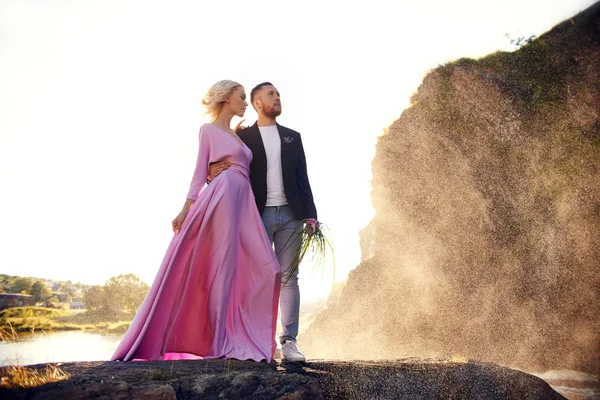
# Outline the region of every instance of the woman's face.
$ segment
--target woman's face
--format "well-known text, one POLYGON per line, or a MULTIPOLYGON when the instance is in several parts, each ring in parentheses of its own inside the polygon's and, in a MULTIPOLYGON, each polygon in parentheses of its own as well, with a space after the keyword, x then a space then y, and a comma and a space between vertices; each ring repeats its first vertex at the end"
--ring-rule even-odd
POLYGON ((234 91, 228 99, 228 103, 234 115, 241 117, 243 116, 246 110, 248 104, 246 100, 246 96, 244 88, 242 86, 238 86, 234 91))

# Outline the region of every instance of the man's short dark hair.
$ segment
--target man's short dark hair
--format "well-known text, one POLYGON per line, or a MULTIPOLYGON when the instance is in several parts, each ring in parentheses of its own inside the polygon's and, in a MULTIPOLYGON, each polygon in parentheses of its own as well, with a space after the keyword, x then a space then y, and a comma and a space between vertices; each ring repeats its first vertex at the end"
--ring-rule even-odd
POLYGON ((265 86, 273 86, 272 83, 268 82, 264 82, 255 86, 251 91, 250 97, 251 103, 252 105, 254 100, 256 92, 265 86))

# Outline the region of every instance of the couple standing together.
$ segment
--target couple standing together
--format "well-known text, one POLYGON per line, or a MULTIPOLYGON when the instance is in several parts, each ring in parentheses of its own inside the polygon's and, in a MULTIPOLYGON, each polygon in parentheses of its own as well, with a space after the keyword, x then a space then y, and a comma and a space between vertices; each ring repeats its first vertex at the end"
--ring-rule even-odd
MULTIPOLYGON (((306 361, 296 345, 300 302, 297 268, 292 272, 287 270, 294 260, 301 242, 302 220, 318 218, 307 174, 306 162, 300 134, 276 123, 276 117, 281 114, 280 94, 270 82, 260 83, 251 91, 250 100, 258 115, 258 122, 236 133, 230 127, 232 116, 243 116, 248 105, 244 88, 237 82, 225 80, 218 82, 209 89, 202 102, 211 121, 200 128, 198 159, 186 201, 181 211, 172 223, 175 233, 153 284, 131 325, 111 359, 128 361, 137 360, 228 358, 272 361, 277 346, 274 340, 277 322, 278 303, 280 302, 282 333, 279 338, 282 348, 282 360, 306 361)), ((304 229, 314 229, 315 225, 307 224, 304 229)))

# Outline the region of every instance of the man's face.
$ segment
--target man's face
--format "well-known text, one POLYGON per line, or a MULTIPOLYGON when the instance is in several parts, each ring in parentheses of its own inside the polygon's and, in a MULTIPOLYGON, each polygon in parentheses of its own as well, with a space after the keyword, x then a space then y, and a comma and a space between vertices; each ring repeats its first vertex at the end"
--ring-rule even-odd
POLYGON ((274 118, 280 115, 282 110, 281 105, 280 97, 279 93, 275 87, 270 85, 268 85, 261 88, 255 96, 255 100, 257 112, 261 113, 267 117, 274 118))

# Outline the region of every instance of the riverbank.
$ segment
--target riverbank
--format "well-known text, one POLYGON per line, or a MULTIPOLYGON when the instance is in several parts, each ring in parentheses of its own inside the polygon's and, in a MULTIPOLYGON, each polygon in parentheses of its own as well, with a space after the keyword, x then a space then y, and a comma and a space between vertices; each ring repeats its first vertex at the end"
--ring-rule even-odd
MULTIPOLYGON (((102 333, 119 335, 125 333, 134 317, 133 313, 123 313, 117 316, 95 311, 83 309, 52 308, 33 306, 25 306, 23 307, 12 307, 0 311, 0 341, 5 340, 15 341, 14 335, 28 334, 37 331, 51 332, 66 331, 81 331, 102 333)), ((303 303, 300 318, 301 333, 309 326, 319 312, 326 308, 326 303, 323 299, 312 303, 303 303)))
MULTIPOLYGON (((301 365, 230 360, 203 360, 136 362, 94 362, 66 363, 58 366, 63 374, 59 381, 21 390, 8 388, 10 377, 8 368, 0 369, 2 380, 0 396, 4 399, 79 398, 101 397, 107 398, 185 399, 202 397, 208 399, 362 399, 366 398, 393 399, 435 398, 488 399, 565 399, 540 378, 519 371, 490 364, 470 361, 466 362, 415 358, 389 361, 363 361, 347 362, 314 360, 301 365)), ((46 372, 46 364, 30 368, 46 372)))
POLYGON ((116 334, 121 334, 125 332, 131 323, 132 315, 108 316, 96 312, 85 310, 73 310, 29 306, 8 308, 0 311, 0 340, 17 341, 19 335, 37 331, 49 332, 54 331, 83 331, 116 334))

